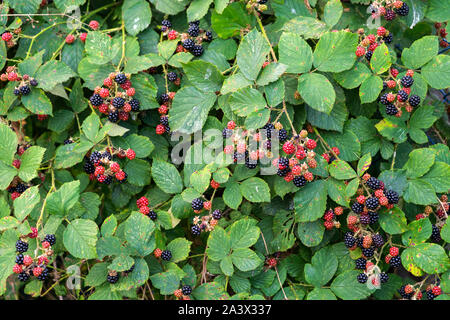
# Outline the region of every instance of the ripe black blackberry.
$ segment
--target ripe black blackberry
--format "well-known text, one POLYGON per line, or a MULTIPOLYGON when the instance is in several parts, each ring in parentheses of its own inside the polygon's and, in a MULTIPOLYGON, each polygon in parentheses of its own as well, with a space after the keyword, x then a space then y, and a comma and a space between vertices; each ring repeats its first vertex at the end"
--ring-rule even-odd
POLYGON ((50 245, 54 245, 56 242, 56 238, 54 234, 48 234, 44 237, 44 241, 50 242, 49 243, 50 245))
POLYGON ((430 300, 434 300, 436 296, 432 293, 432 290, 427 290, 426 293, 427 299, 430 300))
POLYGON ((246 157, 245 160, 245 166, 249 169, 255 169, 257 166, 257 161, 255 160, 253 160, 248 157, 246 157))
POLYGON ((123 272, 126 274, 127 275, 132 272, 135 268, 135 264, 133 264, 131 268, 123 272))
POLYGON ((101 155, 101 158, 104 159, 111 161, 112 160, 112 156, 108 151, 104 151, 101 155))
POLYGON ((362 248, 362 253, 365 257, 370 258, 374 255, 374 248, 362 248))
POLYGON ((108 120, 113 123, 118 122, 119 118, 119 113, 116 111, 112 112, 111 111, 108 115, 108 120))
POLYGON ((206 39, 203 41, 210 42, 213 40, 213 36, 211 31, 206 31, 205 33, 206 39))
POLYGON ((390 259, 389 263, 392 267, 397 268, 401 266, 401 257, 399 256, 395 256, 390 259))
POLYGON ((192 209, 195 210, 201 210, 203 207, 203 200, 201 198, 198 198, 194 199, 191 203, 192 209))
POLYGON ((357 277, 358 282, 362 284, 366 283, 368 279, 368 276, 364 273, 360 273, 357 277))
POLYGON ((401 7, 402 8, 395 9, 395 11, 398 15, 403 16, 407 16, 409 12, 409 7, 404 1, 401 7))
POLYGON ((212 216, 213 218, 217 220, 221 219, 222 215, 220 210, 218 209, 217 209, 213 211, 212 216))
POLYGON ((119 275, 115 274, 117 275, 108 275, 107 277, 107 281, 112 284, 113 284, 117 283, 119 279, 119 275))
POLYGON ((285 157, 280 157, 278 160, 278 165, 287 168, 289 167, 289 159, 285 157))
POLYGON ((22 85, 19 89, 22 95, 27 95, 32 92, 31 91, 31 90, 29 86, 25 85, 23 87, 22 85))
POLYGON ((389 279, 389 275, 387 273, 383 272, 381 272, 380 275, 380 282, 382 283, 386 283, 389 279))
POLYGON ((49 269, 47 267, 41 266, 42 270, 43 269, 41 274, 36 278, 41 281, 45 281, 48 278, 49 274, 49 269))
POLYGON ((356 202, 354 203, 353 203, 351 207, 352 211, 356 213, 360 213, 363 212, 364 208, 364 205, 361 204, 357 202, 356 202))
POLYGON ((357 246, 361 248, 364 248, 364 244, 363 237, 361 237, 357 239, 357 246))
POLYGON ((383 86, 382 91, 385 91, 388 87, 387 83, 384 81, 383 82, 383 86))
POLYGON ((90 158, 89 158, 92 163, 94 164, 100 161, 101 157, 101 153, 99 151, 95 151, 91 153, 90 158))
POLYGON ((23 241, 19 239, 16 243, 16 250, 17 252, 22 253, 26 252, 28 249, 28 243, 23 241))
POLYGON ((381 186, 380 182, 377 178, 373 177, 370 177, 367 181, 366 183, 369 188, 373 190, 377 190, 381 188, 381 186))
POLYGON ((200 23, 200 21, 198 20, 194 21, 189 22, 189 26, 197 26, 198 27, 200 23))
POLYGON ((15 189, 15 191, 19 193, 23 193, 27 188, 27 186, 22 183, 18 183, 15 189))
POLYGON ((140 103, 139 100, 135 99, 133 99, 129 101, 130 107, 131 105, 131 110, 135 112, 139 111, 140 107, 140 103))
POLYGON ((401 83, 404 87, 408 87, 407 88, 412 86, 414 82, 414 79, 410 76, 406 75, 401 78, 401 83))
POLYGON ((399 201, 399 196, 397 192, 393 190, 387 190, 385 193, 386 198, 387 198, 389 203, 392 204, 397 204, 399 201))
POLYGON ((364 214, 360 215, 359 219, 360 223, 366 225, 370 224, 370 216, 367 214, 364 214))
POLYGON ((188 31, 187 31, 190 36, 193 37, 197 37, 199 34, 200 30, 198 25, 193 24, 189 26, 188 31))
POLYGON ((268 124, 264 125, 262 129, 264 129, 267 139, 269 139, 270 141, 271 137, 272 131, 275 130, 275 126, 271 123, 266 123, 268 124))
POLYGON ((365 55, 365 58, 369 61, 371 60, 373 53, 372 51, 368 50, 367 51, 365 55))
POLYGON ((387 36, 383 37, 383 41, 387 44, 388 44, 392 43, 393 39, 393 37, 392 33, 389 33, 387 36))
POLYGON ((162 102, 164 103, 169 101, 169 97, 168 94, 164 93, 160 95, 161 102, 162 102))
POLYGON ((196 236, 199 235, 200 235, 201 231, 200 227, 197 225, 193 225, 191 228, 191 230, 192 234, 196 236))
POLYGON ((225 127, 222 131, 222 135, 224 139, 227 139, 231 137, 233 133, 233 130, 226 128, 225 127))
POLYGON ((344 243, 347 248, 349 248, 353 247, 356 241, 357 240, 353 237, 353 233, 349 231, 350 232, 346 232, 344 236, 344 243))
POLYGON ((384 105, 388 105, 390 103, 387 99, 387 97, 388 93, 384 93, 384 94, 380 96, 380 103, 382 103, 384 105))
POLYGON ((157 215, 156 212, 155 212, 152 210, 150 210, 148 216, 151 220, 155 220, 157 219, 157 215))
POLYGON ((19 281, 24 282, 30 279, 30 275, 26 272, 21 272, 18 276, 19 281))
POLYGON ((386 107, 386 111, 385 109, 387 115, 389 115, 393 116, 397 114, 398 112, 398 110, 396 106, 392 104, 388 104, 386 107))
POLYGON ((15 263, 16 263, 20 265, 23 264, 24 258, 23 254, 19 254, 16 256, 15 263))
POLYGON ((202 55, 204 51, 203 47, 200 45, 194 45, 194 46, 191 51, 191 52, 194 56, 198 57, 202 55))
POLYGON ((31 79, 30 81, 30 85, 33 86, 37 86, 38 85, 38 81, 35 79, 31 79))
POLYGON ((90 101, 93 106, 100 106, 103 102, 103 101, 102 97, 98 94, 94 94, 90 97, 90 101))
POLYGON ((194 40, 190 39, 185 39, 187 40, 183 41, 182 45, 185 49, 190 51, 191 50, 194 48, 195 44, 194 40))
POLYGON ((167 75, 167 79, 172 82, 174 82, 177 78, 177 74, 174 72, 168 72, 167 75))
POLYGON ((408 100, 409 104, 413 107, 417 107, 420 103, 421 100, 419 96, 415 95, 411 95, 408 100))
MULTIPOLYGON (((280 167, 277 171, 277 175, 281 177, 285 177, 289 172, 290 170, 288 168, 280 169, 280 167)), ((294 183, 295 185, 295 182, 294 183)))
POLYGON ((165 251, 162 251, 161 256, 162 259, 166 261, 167 261, 171 260, 172 256, 172 255, 171 251, 167 250, 163 250, 165 251))
POLYGON ((113 98, 111 103, 114 107, 119 109, 123 107, 125 103, 125 100, 121 97, 116 97, 114 98, 113 98))
POLYGON ((106 176, 106 177, 104 181, 103 180, 103 184, 104 184, 108 185, 112 183, 113 179, 113 176, 107 175, 106 176))
POLYGON ((361 257, 361 258, 356 259, 355 262, 356 269, 363 270, 365 270, 366 266, 367 260, 361 257))
POLYGON ((245 159, 245 154, 243 153, 238 153, 236 150, 233 155, 233 161, 235 162, 242 163, 245 159))
POLYGON ((383 238, 380 234, 376 233, 378 234, 376 234, 372 236, 372 240, 374 245, 379 248, 383 246, 385 242, 383 238))
POLYGON ((439 227, 435 226, 437 225, 432 225, 432 233, 430 238, 433 242, 437 243, 441 241, 442 240, 439 227))
POLYGON ((370 219, 369 223, 372 224, 376 223, 378 221, 379 217, 378 213, 374 211, 370 211, 369 210, 368 215, 370 219))
POLYGON ((396 14, 393 10, 387 9, 385 14, 385 18, 387 21, 391 21, 391 20, 395 19, 396 15, 396 14))
POLYGON ((297 187, 303 187, 307 182, 306 178, 305 178, 302 176, 295 176, 293 180, 293 184, 297 187))
POLYGON ((67 139, 65 140, 64 141, 64 145, 71 144, 75 142, 71 139, 67 139))
POLYGON ((408 98, 408 94, 403 90, 399 90, 397 94, 397 99, 401 102, 405 102, 408 98))
POLYGON ((95 167, 92 162, 88 159, 87 158, 84 164, 84 171, 88 174, 93 174, 95 171, 95 167))
POLYGON ((191 294, 192 292, 192 287, 188 285, 184 285, 181 290, 182 290, 183 295, 187 296, 191 294))
POLYGON ((282 142, 286 141, 288 137, 287 132, 284 128, 283 128, 278 131, 278 137, 280 142, 282 142))
POLYGON ((124 84, 127 80, 127 78, 125 74, 121 73, 120 73, 115 76, 114 81, 119 84, 124 84))
POLYGON ((411 299, 412 295, 413 297, 414 292, 408 293, 405 292, 405 289, 406 285, 404 285, 399 289, 398 290, 398 291, 401 297, 405 299, 411 299))
POLYGON ((379 202, 378 198, 374 197, 371 197, 367 199, 366 198, 365 205, 369 210, 374 210, 379 206, 379 202))
POLYGON ((267 3, 268 0, 259 0, 258 2, 259 4, 263 4, 267 3))
POLYGON ((14 89, 13 93, 15 94, 13 95, 19 96, 20 94, 20 90, 16 88, 17 89, 14 89))
POLYGON ((166 19, 162 21, 161 24, 161 25, 166 27, 167 28, 171 28, 172 26, 171 22, 168 20, 166 19))

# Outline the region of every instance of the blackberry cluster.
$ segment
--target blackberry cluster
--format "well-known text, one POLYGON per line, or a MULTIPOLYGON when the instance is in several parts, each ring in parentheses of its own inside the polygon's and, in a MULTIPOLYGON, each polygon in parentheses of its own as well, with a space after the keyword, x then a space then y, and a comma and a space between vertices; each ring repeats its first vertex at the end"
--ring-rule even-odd
POLYGON ((199 235, 200 235, 201 231, 200 227, 197 225, 193 225, 191 228, 191 230, 192 234, 196 236, 199 235))
POLYGON ((387 44, 388 44, 392 43, 393 39, 393 34, 391 33, 390 32, 387 36, 383 37, 383 41, 387 44))
POLYGON ((367 181, 366 183, 369 188, 373 190, 377 190, 381 188, 381 184, 379 180, 374 177, 370 177, 367 181))
POLYGON ((168 29, 172 27, 172 25, 170 21, 168 20, 163 20, 161 23, 161 25, 166 29, 161 28, 164 29, 161 31, 166 31, 168 29))
POLYGON ((171 251, 167 250, 163 250, 165 251, 162 251, 161 256, 162 259, 166 261, 167 261, 171 260, 172 256, 172 255, 171 251))
POLYGON ((344 244, 345 244, 347 248, 351 248, 355 245, 356 241, 356 240, 353 235, 354 235, 353 232, 349 231, 345 233, 344 238, 344 244))
POLYGON ((394 9, 397 14, 401 16, 407 16, 409 12, 409 7, 404 1, 400 9, 394 9))
POLYGON ((113 123, 118 122, 119 118, 119 113, 117 111, 113 111, 108 114, 108 120, 113 123))
POLYGON ((127 80, 127 79, 126 75, 122 73, 118 73, 114 78, 114 80, 116 83, 120 85, 125 83, 127 80))
POLYGON ((376 247, 381 248, 384 244, 385 242, 383 238, 380 234, 376 233, 378 234, 373 235, 372 238, 373 243, 375 246, 376 247))
POLYGON ((367 199, 366 198, 365 205, 369 210, 374 210, 379 206, 379 202, 378 198, 374 197, 371 197, 367 199))
POLYGON ((150 210, 148 216, 151 220, 156 220, 157 218, 157 214, 152 210, 150 210))
POLYGON ((226 128, 225 127, 222 131, 222 135, 224 139, 226 139, 231 138, 231 137, 233 134, 233 130, 226 128))
POLYGON ((176 81, 177 77, 177 74, 174 72, 168 72, 167 75, 167 79, 172 82, 176 81))
MULTIPOLYGON (((122 183, 126 182, 127 178, 127 173, 122 170, 118 162, 112 162, 112 156, 110 152, 106 151, 105 152, 93 151, 89 157, 85 157, 85 161, 83 166, 84 170, 87 174, 91 175, 91 180, 96 179, 100 183, 108 185, 112 183, 114 178, 117 182, 122 183)), ((124 150, 119 149, 118 151, 114 151, 114 153, 117 157, 122 158, 126 156, 126 154, 124 150)))
POLYGON ((182 45, 185 49, 189 51, 193 49, 195 44, 194 40, 190 39, 187 39, 183 41, 182 45))
POLYGON ((370 258, 373 257, 374 253, 374 248, 370 247, 372 248, 362 248, 362 253, 366 258, 370 258))
POLYGON ((97 106, 97 107, 101 105, 103 102, 103 101, 102 97, 98 94, 94 94, 90 97, 90 101, 93 106, 97 106))
POLYGON ((386 283, 389 279, 389 275, 387 273, 383 272, 381 273, 380 274, 380 279, 381 283, 386 283))
POLYGON ((368 278, 368 276, 364 273, 360 273, 359 275, 358 273, 357 279, 359 283, 363 284, 367 282, 368 278))
POLYGON ((42 272, 37 278, 38 280, 43 281, 44 281, 48 278, 50 270, 49 272, 49 269, 45 266, 39 266, 42 268, 42 272))
POLYGON ((436 296, 433 294, 432 290, 426 290, 426 295, 428 300, 434 300, 436 296))
POLYGON ((442 240, 439 227, 435 226, 437 225, 432 225, 432 233, 430 238, 433 242, 437 243, 441 241, 442 240))
POLYGON ((131 99, 129 102, 129 103, 131 107, 131 111, 132 111, 136 112, 140 110, 140 101, 136 99, 131 99))
POLYGON ((378 221, 379 217, 378 213, 374 211, 369 211, 368 213, 369 219, 369 223, 372 224, 376 223, 378 221))
POLYGON ((408 103, 409 101, 409 103, 412 107, 416 107, 420 104, 421 100, 419 96, 415 95, 411 95, 409 98, 408 103))
POLYGON ((364 209, 364 205, 357 202, 356 202, 352 204, 351 208, 353 212, 358 213, 362 213, 364 209))
POLYGON ((31 93, 31 88, 29 86, 25 85, 23 87, 22 85, 19 89, 21 94, 24 95, 29 95, 27 94, 31 93))
POLYGON ((28 281, 30 279, 30 275, 26 272, 21 272, 18 276, 19 281, 24 282, 28 281))
POLYGON ((387 115, 395 116, 398 112, 398 109, 394 106, 396 105, 391 104, 389 104, 387 105, 385 110, 387 115))
POLYGON ((202 55, 204 51, 203 47, 200 45, 194 45, 194 46, 191 51, 191 52, 194 56, 198 57, 202 55))
POLYGON ((373 53, 373 51, 368 50, 365 55, 365 58, 369 61, 371 60, 373 53))
POLYGON ((199 21, 189 22, 188 34, 192 37, 196 37, 198 36, 200 32, 199 25, 199 21))
POLYGON ((193 210, 201 210, 203 207, 203 200, 201 198, 197 198, 195 199, 191 202, 191 206, 193 210))
POLYGON ((15 261, 15 263, 20 265, 23 264, 24 260, 24 258, 23 253, 22 255, 21 253, 17 255, 15 261))
POLYGON ((366 268, 366 266, 367 260, 361 257, 361 258, 356 259, 355 261, 356 269, 363 270, 367 269, 366 268))
POLYGON ((212 216, 213 218, 217 220, 221 219, 222 215, 220 210, 218 209, 217 209, 213 211, 212 216))
POLYGON ((390 259, 389 263, 392 267, 397 268, 401 266, 401 257, 399 256, 395 256, 390 259))
POLYGON ((19 239, 16 243, 15 248, 16 246, 16 251, 20 253, 23 253, 27 251, 29 246, 28 243, 23 241, 19 239))
POLYGON ((387 190, 385 193, 386 198, 387 198, 389 203, 392 204, 397 204, 399 201, 399 196, 397 192, 393 190, 387 190))
MULTIPOLYGON (((407 75, 406 75, 401 78, 401 83, 403 86, 404 87, 408 88, 412 86, 414 82, 413 78, 411 76, 407 75)), ((407 99, 403 100, 406 101, 406 100, 407 99)))
POLYGON ((395 19, 396 15, 396 14, 393 10, 387 9, 385 14, 385 18, 387 21, 391 21, 391 20, 395 19))
POLYGON ((293 182, 296 187, 304 187, 302 186, 306 185, 307 181, 305 177, 301 176, 296 176, 295 178, 294 176, 293 182))

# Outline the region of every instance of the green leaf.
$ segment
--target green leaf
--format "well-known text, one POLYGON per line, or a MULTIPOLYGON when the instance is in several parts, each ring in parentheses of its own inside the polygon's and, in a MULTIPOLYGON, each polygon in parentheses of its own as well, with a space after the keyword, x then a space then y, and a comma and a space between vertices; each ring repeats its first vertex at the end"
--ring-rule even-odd
POLYGON ((429 239, 432 233, 432 227, 431 223, 429 219, 422 219, 413 221, 407 225, 407 231, 403 233, 402 238, 402 243, 406 246, 414 246, 420 243, 422 243, 429 239))
POLYGON ((336 296, 333 293, 330 289, 316 288, 313 289, 313 290, 308 293, 306 300, 337 300, 336 296))
POLYGON ((370 61, 370 67, 374 74, 381 74, 385 72, 390 68, 391 64, 391 56, 390 56, 388 47, 383 42, 383 44, 377 47, 374 51, 372 57, 370 61))
POLYGON ((128 270, 132 267, 134 263, 134 259, 129 256, 119 256, 115 258, 108 267, 109 270, 112 270, 120 272, 128 270))
POLYGON ((39 89, 33 89, 29 95, 22 96, 21 100, 24 106, 30 111, 35 114, 42 115, 52 115, 52 105, 49 99, 43 91, 39 89))
POLYGON ((207 253, 209 258, 213 261, 219 261, 223 259, 230 253, 231 249, 231 241, 230 236, 226 233, 224 229, 216 226, 210 234, 208 238, 207 245, 207 253))
POLYGON ((180 175, 178 171, 175 166, 169 163, 159 160, 154 160, 152 166, 152 176, 155 182, 160 189, 167 193, 181 193, 183 187, 183 183, 180 175))
POLYGON ((333 107, 336 98, 336 94, 332 85, 328 79, 324 76, 320 74, 314 73, 307 73, 301 75, 298 80, 298 90, 301 96, 310 107, 320 112, 323 112, 329 114, 333 107))
POLYGON ((450 188, 450 165, 443 162, 435 162, 435 164, 431 167, 430 171, 421 178, 421 180, 425 181, 431 184, 437 193, 446 193, 450 188))
POLYGON ((112 214, 104 220, 102 224, 101 229, 102 236, 106 237, 107 236, 112 236, 115 232, 117 228, 117 218, 112 214))
POLYGON ((406 169, 406 176, 409 178, 417 178, 422 176, 429 171, 429 170, 434 163, 435 159, 435 151, 431 149, 427 148, 419 148, 421 149, 416 149, 411 152, 409 156, 408 160, 402 169, 406 169))
POLYGON ((211 175, 210 171, 205 168, 199 171, 196 171, 192 174, 190 178, 190 182, 194 189, 200 193, 201 194, 203 194, 209 186, 210 184, 211 175))
POLYGON ((254 112, 258 112, 266 107, 266 102, 261 92, 257 90, 250 87, 246 87, 235 92, 230 96, 229 103, 232 111, 238 115, 242 117, 247 116, 254 112))
POLYGON ((253 177, 244 180, 240 185, 241 194, 245 197, 244 198, 251 202, 270 202, 270 190, 268 185, 265 181, 260 178, 253 177))
POLYGON ((385 186, 386 189, 390 189, 396 191, 401 197, 407 185, 407 180, 406 175, 404 170, 386 170, 381 173, 378 178, 382 181, 384 182, 385 186))
POLYGON ((157 92, 157 86, 154 80, 151 76, 141 73, 133 76, 133 86, 136 91, 135 98, 139 100, 141 105, 139 110, 157 109, 159 106, 155 99, 157 92))
POLYGON ((16 217, 10 216, 6 216, 0 219, 0 231, 2 232, 6 230, 18 227, 20 225, 20 221, 15 218, 16 217))
POLYGON ((327 193, 327 183, 322 180, 316 180, 316 181, 307 183, 305 186, 295 193, 294 199, 295 211, 297 221, 302 222, 314 221, 322 217, 326 207, 327 193))
POLYGON ((340 205, 344 206, 349 207, 349 201, 350 199, 346 192, 346 186, 344 182, 331 178, 329 178, 327 182, 328 190, 328 194, 332 200, 339 204, 340 205))
POLYGON ((422 72, 421 74, 426 81, 432 88, 439 89, 445 89, 450 87, 450 56, 442 54, 436 56, 424 66, 422 68, 422 72))
MULTIPOLYGON (((102 83, 105 78, 109 76, 110 73, 114 71, 114 67, 110 64, 106 64, 102 65, 98 64, 92 62, 90 58, 86 57, 81 60, 78 66, 78 73, 83 80, 85 81, 84 86, 92 90, 97 86, 102 83)), ((139 92, 139 91, 136 87, 136 91, 139 92)), ((32 92, 36 90, 32 90, 32 92)))
POLYGON ((349 69, 353 66, 356 59, 355 51, 358 43, 358 35, 350 32, 342 31, 336 32, 328 32, 322 35, 316 46, 314 53, 314 65, 319 71, 328 72, 341 72, 349 69))
POLYGON ((447 3, 439 0, 432 0, 428 1, 428 8, 426 13, 426 17, 433 21, 438 22, 444 22, 448 21, 448 17, 450 16, 450 8, 447 3))
POLYGON ((172 262, 176 263, 185 260, 188 256, 190 251, 191 243, 193 243, 189 241, 184 238, 176 238, 169 243, 166 248, 167 250, 171 251, 172 255, 172 257, 171 262, 172 262))
POLYGON ((84 259, 93 259, 97 257, 96 247, 97 239, 98 227, 96 223, 91 220, 82 219, 78 219, 73 221, 69 224, 64 232, 63 237, 63 241, 64 245, 71 255, 77 258, 84 259))
POLYGON ((137 186, 144 186, 149 184, 151 179, 150 172, 150 166, 149 162, 141 159, 135 159, 128 162, 124 170, 128 174, 127 181, 131 184, 137 186))
POLYGON ((450 267, 450 262, 448 257, 445 251, 441 246, 437 244, 425 243, 420 243, 413 247, 410 247, 403 251, 401 255, 403 264, 408 261, 407 257, 412 258, 412 262, 425 272, 429 274, 436 274, 444 272, 450 267))
POLYGON ((51 193, 49 197, 48 197, 46 209, 50 214, 54 214, 59 216, 63 216, 67 215, 69 211, 77 202, 79 198, 80 194, 80 181, 74 181, 65 183, 55 192, 51 193))
POLYGON ((418 40, 414 41, 410 47, 403 49, 402 54, 402 61, 404 65, 408 68, 414 69, 418 69, 429 61, 438 54, 439 48, 439 40, 437 36, 425 36, 418 40))
POLYGON ((373 75, 368 78, 362 82, 359 92, 361 103, 367 103, 375 101, 378 97, 383 87, 383 82, 382 80, 379 76, 373 75))
POLYGON ((220 261, 220 268, 225 275, 228 276, 232 276, 234 272, 234 269, 232 260, 231 256, 226 256, 225 258, 220 261))
POLYGON ((408 202, 417 204, 422 205, 426 205, 431 204, 437 202, 435 191, 432 185, 424 180, 418 179, 409 180, 405 191, 403 196, 405 201, 408 202))
POLYGON ((17 146, 18 142, 16 133, 8 126, 6 124, 0 123, 0 161, 1 161, 8 165, 12 163, 15 154, 17 150, 17 146))
POLYGON ((365 154, 363 157, 362 156, 358 162, 357 169, 358 176, 360 176, 361 177, 369 168, 372 162, 372 158, 370 153, 367 153, 369 154, 365 154))
POLYGON ((152 14, 149 3, 144 0, 125 0, 122 6, 122 18, 125 24, 125 28, 128 33, 132 35, 136 35, 147 28, 151 22, 152 14))
POLYGON ((110 37, 105 33, 98 31, 90 31, 87 35, 85 43, 85 49, 88 55, 88 58, 91 63, 101 65, 105 64, 112 60, 114 53, 112 49, 112 41, 110 37))
POLYGON ((407 139, 407 128, 404 121, 396 118, 388 119, 384 118, 384 119, 377 123, 375 126, 378 131, 381 135, 389 140, 391 140, 396 143, 404 143, 407 139))
POLYGON ((278 63, 272 62, 263 69, 258 78, 256 84, 259 86, 264 86, 279 79, 284 72, 286 71, 287 67, 287 66, 281 63, 278 63))
POLYGON ((334 160, 329 166, 330 175, 339 180, 346 180, 351 179, 357 177, 356 173, 353 169, 347 162, 340 160, 334 160))
POLYGON ((341 17, 343 12, 343 7, 340 1, 341 0, 331 0, 326 3, 324 10, 324 20, 327 24, 329 27, 333 27, 336 23, 337 24, 341 17))
POLYGON ((206 93, 199 90, 194 87, 187 86, 179 90, 173 99, 172 106, 169 111, 170 123, 172 131, 177 131, 188 134, 199 130, 203 127, 209 112, 216 100, 216 95, 213 93, 206 93))
POLYGON ((339 275, 334 279, 331 285, 331 289, 335 295, 344 300, 361 300, 369 296, 373 292, 364 284, 362 284, 357 281, 357 276, 360 272, 357 270, 350 270, 339 275))
POLYGON ((361 62, 357 62, 351 69, 338 73, 334 73, 334 79, 343 87, 347 89, 351 89, 356 88, 361 85, 361 83, 371 76, 371 72, 367 66, 361 62))
POLYGON ((252 83, 250 80, 246 79, 244 75, 242 73, 238 72, 238 73, 232 75, 228 77, 224 80, 223 85, 221 89, 221 94, 224 95, 231 92, 234 92, 240 89, 250 86, 252 83))
POLYGON ((154 287, 160 290, 160 294, 163 295, 169 295, 173 294, 174 291, 179 288, 179 282, 180 282, 179 278, 177 274, 174 270, 169 270, 167 271, 162 273, 158 273, 151 276, 150 277, 151 282, 154 287))
POLYGON ((199 20, 204 17, 207 13, 210 5, 213 1, 214 0, 195 0, 193 1, 192 1, 186 12, 188 18, 188 22, 199 20))
POLYGON ((331 130, 341 132, 343 131, 344 124, 347 119, 348 115, 348 111, 345 102, 345 96, 341 88, 336 88, 336 101, 333 108, 329 114, 317 111, 308 106, 306 107, 307 115, 307 119, 312 125, 325 130, 331 130))
POLYGON ((240 248, 232 251, 231 258, 232 260, 234 265, 240 270, 245 272, 246 271, 250 271, 255 269, 263 262, 258 256, 255 252, 248 248, 240 248))
POLYGON ((331 247, 325 247, 315 253, 311 260, 311 264, 305 264, 304 270, 305 274, 305 278, 307 282, 317 287, 323 286, 331 280, 337 269, 338 265, 338 260, 335 254, 331 251, 331 247))
MULTIPOLYGON (((145 158, 149 156, 151 152, 155 149, 155 147, 151 140, 148 137, 135 134, 130 134, 132 135, 128 135, 125 139, 131 149, 135 150, 136 156, 138 158, 145 158)), ((108 135, 110 135, 110 132, 108 132, 108 135)))
POLYGON ((38 146, 32 146, 26 150, 23 154, 21 158, 21 163, 18 176, 24 181, 27 182, 37 176, 37 170, 40 166, 42 159, 46 149, 38 146))
POLYGON ((25 219, 39 202, 40 200, 39 190, 39 186, 35 186, 29 188, 21 194, 21 196, 14 201, 14 214, 17 219, 21 221, 25 219))
MULTIPOLYGON (((214 10, 211 16, 211 26, 213 30, 217 33, 220 38, 225 39, 235 36, 240 34, 240 30, 247 27, 248 25, 252 25, 254 20, 251 15, 246 12, 244 8, 244 4, 237 2, 235 2, 230 4, 224 9, 222 13, 215 12, 214 10)), ((165 0, 168 1, 173 1, 171 0, 165 0)))
POLYGON ((233 250, 241 248, 246 248, 250 247, 256 243, 259 237, 260 229, 256 225, 257 221, 252 219, 242 219, 237 221, 230 226, 228 230, 231 241, 231 247, 233 250))
POLYGON ((216 66, 208 62, 197 60, 184 64, 183 65, 183 69, 192 84, 198 89, 205 92, 210 92, 214 93, 222 88, 223 77, 221 73, 216 66))
POLYGON ((294 34, 295 33, 284 32, 281 36, 279 42, 278 47, 280 59, 279 58, 280 63, 287 65, 287 69, 286 72, 291 73, 305 73, 311 70, 312 62, 312 52, 311 48, 306 41, 302 39, 300 35, 294 34))
POLYGON ((391 209, 384 209, 379 212, 379 221, 380 225, 384 231, 390 234, 400 234, 407 230, 407 221, 404 213, 399 207, 395 207, 391 209))
POLYGON ((93 286, 98 286, 106 282, 106 280, 108 273, 108 263, 104 262, 102 263, 97 263, 90 269, 89 273, 86 277, 85 281, 86 285, 93 286))
POLYGON ((34 76, 37 71, 42 64, 43 58, 43 56, 45 52, 45 50, 41 50, 41 51, 29 58, 24 60, 20 63, 18 64, 18 68, 21 74, 27 74, 30 76, 34 76))
POLYGON ((124 235, 129 245, 139 253, 142 257, 147 255, 151 253, 155 248, 155 240, 152 236, 155 226, 152 220, 147 217, 139 212, 132 212, 130 216, 126 221, 124 235))
POLYGON ((54 60, 49 61, 40 67, 35 76, 38 82, 38 87, 46 91, 50 91, 58 84, 62 83, 75 76, 74 71, 63 62, 54 60))
POLYGON ((245 77, 250 80, 256 80, 257 77, 262 66, 266 59, 267 53, 268 55, 270 51, 270 47, 260 32, 254 29, 247 34, 241 42, 237 51, 236 58, 237 64, 240 70, 245 77))
POLYGON ((221 285, 220 285, 215 282, 207 282, 195 288, 192 294, 196 300, 228 300, 229 298, 228 294, 221 285))
POLYGON ((226 205, 233 209, 237 209, 241 203, 242 201, 242 195, 241 190, 238 184, 236 183, 230 183, 225 189, 223 195, 223 199, 226 205))
POLYGON ((319 20, 310 17, 300 16, 289 21, 284 24, 283 29, 285 31, 291 32, 299 35, 306 39, 314 38, 315 39, 320 38, 322 34, 328 30, 328 26, 323 22, 319 20))

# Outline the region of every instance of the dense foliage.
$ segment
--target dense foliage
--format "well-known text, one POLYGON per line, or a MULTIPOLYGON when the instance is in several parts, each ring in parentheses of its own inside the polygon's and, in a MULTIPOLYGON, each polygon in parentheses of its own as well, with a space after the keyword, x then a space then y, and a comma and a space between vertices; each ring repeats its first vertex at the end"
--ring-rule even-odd
POLYGON ((123 0, 5 0, 0 6, 0 175, 0 295, 5 299, 47 298, 52 299, 352 299, 448 299, 450 294, 448 199, 450 168, 448 101, 450 73, 446 24, 450 16, 450 2, 439 0, 344 0, 123 0))

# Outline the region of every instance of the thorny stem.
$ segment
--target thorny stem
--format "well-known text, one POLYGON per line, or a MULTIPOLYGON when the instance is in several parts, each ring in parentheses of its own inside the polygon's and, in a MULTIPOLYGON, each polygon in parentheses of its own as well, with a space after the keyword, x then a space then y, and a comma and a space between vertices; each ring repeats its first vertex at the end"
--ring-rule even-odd
POLYGON ((126 42, 125 37, 125 29, 124 22, 122 19, 121 31, 122 29, 122 53, 121 58, 116 69, 116 71, 120 71, 120 68, 122 64, 125 57, 125 46, 126 42))

